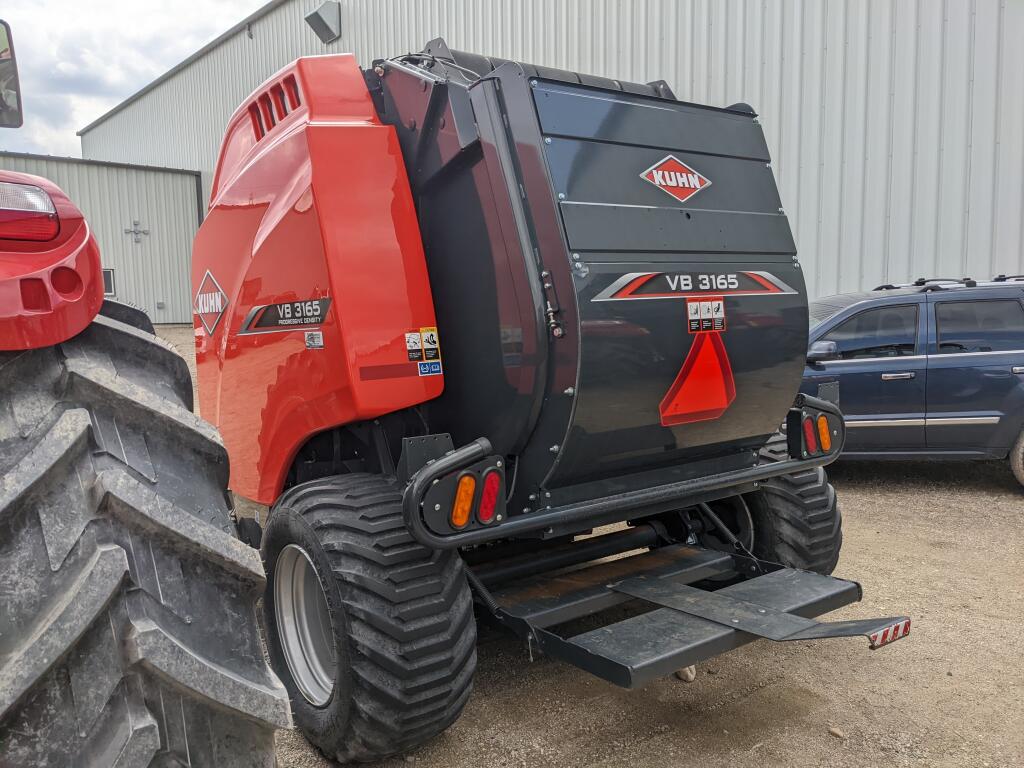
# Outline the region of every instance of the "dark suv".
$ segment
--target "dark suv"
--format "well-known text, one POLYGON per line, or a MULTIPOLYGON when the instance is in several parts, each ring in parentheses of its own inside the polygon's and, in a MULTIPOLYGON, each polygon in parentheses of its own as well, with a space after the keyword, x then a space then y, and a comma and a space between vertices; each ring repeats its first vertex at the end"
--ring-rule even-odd
POLYGON ((843 457, 851 458, 1009 459, 1018 481, 1024 482, 1024 276, 1000 276, 990 281, 923 279, 902 286, 884 285, 870 292, 832 296, 811 303, 808 361, 801 391, 839 401, 848 427, 843 457))

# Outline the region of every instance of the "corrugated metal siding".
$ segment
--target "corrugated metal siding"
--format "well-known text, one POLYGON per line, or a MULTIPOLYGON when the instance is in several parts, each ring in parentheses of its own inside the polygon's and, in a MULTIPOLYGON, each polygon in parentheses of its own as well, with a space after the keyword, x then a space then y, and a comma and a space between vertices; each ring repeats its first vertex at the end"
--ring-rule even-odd
POLYGON ((999 272, 1024 273, 1024 60, 1024 3, 1019 0, 790 0, 343 0, 343 39, 324 47, 302 20, 321 0, 295 0, 278 7, 232 38, 83 136, 84 156, 212 171, 223 127, 234 108, 258 83, 298 55, 352 50, 362 62, 420 48, 430 38, 441 35, 455 48, 635 81, 665 78, 681 99, 718 105, 747 101, 760 113, 812 293, 820 295, 922 276, 987 276, 999 272))
POLYGON ((99 244, 103 268, 114 268, 116 298, 143 308, 155 323, 191 323, 190 257, 192 241, 198 228, 196 173, 123 167, 45 156, 14 155, 0 152, 0 168, 42 176, 55 182, 83 211, 99 244), (150 232, 135 243, 133 236, 124 232, 136 220, 150 232))

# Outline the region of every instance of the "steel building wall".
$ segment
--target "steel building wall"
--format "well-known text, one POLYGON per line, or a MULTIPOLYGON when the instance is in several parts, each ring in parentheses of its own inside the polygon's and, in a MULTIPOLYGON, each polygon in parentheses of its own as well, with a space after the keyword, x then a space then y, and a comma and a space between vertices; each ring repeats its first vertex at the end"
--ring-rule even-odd
POLYGON ((197 173, 162 169, 142 168, 54 157, 0 152, 0 168, 42 176, 55 182, 82 210, 100 246, 102 266, 114 269, 115 299, 129 302, 145 310, 156 323, 191 323, 190 254, 199 219, 197 173), (134 236, 123 231, 135 221, 150 234, 139 236, 140 243, 134 243, 134 236))
POLYGON ((921 276, 987 276, 999 272, 1024 273, 1024 37, 1024 2, 1013 0, 477 0, 343 0, 343 39, 328 46, 320 44, 301 18, 321 0, 287 0, 83 135, 83 154, 94 157, 212 170, 226 118, 254 86, 297 55, 353 50, 362 62, 419 48, 432 36, 444 36, 452 47, 635 81, 665 78, 682 99, 718 105, 747 102, 759 111, 812 293, 819 295, 921 276))

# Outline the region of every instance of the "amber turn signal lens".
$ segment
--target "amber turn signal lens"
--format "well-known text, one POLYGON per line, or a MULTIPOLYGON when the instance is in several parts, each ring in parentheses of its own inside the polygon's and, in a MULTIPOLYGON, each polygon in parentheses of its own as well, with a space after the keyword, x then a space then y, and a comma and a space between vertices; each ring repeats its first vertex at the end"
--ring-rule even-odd
POLYGON ((819 415, 817 419, 817 427, 820 445, 824 452, 829 452, 831 449, 831 433, 827 417, 824 415, 819 415))
POLYGON ((468 523, 472 512, 473 501, 476 487, 475 475, 467 473, 459 478, 450 517, 451 524, 455 528, 462 528, 468 523))

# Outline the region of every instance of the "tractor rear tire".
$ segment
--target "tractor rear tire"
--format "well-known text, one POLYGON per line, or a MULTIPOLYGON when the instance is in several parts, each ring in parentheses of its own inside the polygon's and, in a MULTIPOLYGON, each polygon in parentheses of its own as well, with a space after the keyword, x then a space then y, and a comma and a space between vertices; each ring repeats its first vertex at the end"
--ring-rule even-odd
POLYGON ((167 344, 145 330, 148 319, 128 308, 105 309, 82 333, 60 345, 0 356, 0 766, 198 766, 245 768, 274 765, 274 729, 290 725, 287 693, 266 663, 255 609, 265 581, 259 554, 234 538, 227 492, 228 459, 216 430, 192 414, 192 384, 186 362, 167 344))
MULTIPOLYGON (((775 477, 761 482, 759 490, 745 495, 753 519, 754 533, 753 553, 756 557, 794 568, 830 575, 838 563, 842 542, 842 521, 835 491, 822 467, 818 467, 775 477)), ((761 461, 780 461, 788 457, 785 436, 775 436, 761 451, 761 461)))
POLYGON ((296 725, 327 757, 343 762, 363 762, 411 751, 445 730, 458 718, 471 692, 476 663, 476 629, 471 595, 459 553, 430 550, 412 540, 402 520, 400 487, 392 480, 369 474, 349 474, 306 482, 287 490, 272 509, 261 545, 269 582, 263 604, 270 659, 289 692, 296 725))

